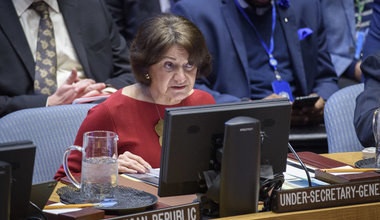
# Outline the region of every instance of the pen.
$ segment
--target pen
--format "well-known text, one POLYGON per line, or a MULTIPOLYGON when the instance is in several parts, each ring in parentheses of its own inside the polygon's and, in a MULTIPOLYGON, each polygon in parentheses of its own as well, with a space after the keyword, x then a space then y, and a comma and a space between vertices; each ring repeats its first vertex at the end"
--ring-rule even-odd
POLYGON ((96 203, 92 204, 91 203, 87 203, 85 204, 76 204, 60 205, 53 205, 45 206, 44 209, 58 209, 73 208, 77 208, 92 207, 99 204, 96 203))
POLYGON ((377 171, 380 169, 376 168, 361 168, 345 169, 341 169, 337 168, 339 169, 321 169, 322 172, 362 172, 377 171))

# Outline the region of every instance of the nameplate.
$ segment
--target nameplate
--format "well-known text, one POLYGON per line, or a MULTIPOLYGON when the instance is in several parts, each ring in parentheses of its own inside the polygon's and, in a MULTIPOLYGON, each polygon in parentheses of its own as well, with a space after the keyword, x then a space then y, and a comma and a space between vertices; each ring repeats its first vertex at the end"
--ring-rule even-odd
POLYGON ((200 220, 200 214, 199 203, 192 203, 190 204, 183 205, 179 206, 176 206, 149 211, 142 212, 135 214, 126 215, 113 218, 110 218, 110 220, 165 220, 200 220))
POLYGON ((366 181, 354 182, 324 186, 319 186, 290 190, 276 191, 273 198, 271 208, 273 212, 285 212, 303 210, 322 208, 356 204, 374 202, 380 201, 380 179, 375 179, 366 181))

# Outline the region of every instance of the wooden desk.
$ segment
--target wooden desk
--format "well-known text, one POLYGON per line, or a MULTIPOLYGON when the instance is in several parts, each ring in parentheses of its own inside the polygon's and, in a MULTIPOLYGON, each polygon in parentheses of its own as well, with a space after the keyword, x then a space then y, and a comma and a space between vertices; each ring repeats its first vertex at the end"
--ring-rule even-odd
POLYGON ((352 166, 354 166, 354 163, 359 160, 363 159, 362 156, 362 152, 346 152, 342 153, 336 153, 326 154, 322 154, 320 155, 339 161, 348 164, 352 166))
POLYGON ((282 220, 310 220, 314 219, 319 220, 340 220, 338 219, 347 220, 353 220, 380 219, 380 202, 376 203, 372 203, 355 205, 336 207, 331 208, 317 209, 304 211, 300 211, 285 213, 277 213, 269 212, 249 214, 245 215, 222 218, 220 219, 226 220, 230 219, 239 220, 249 220, 258 219, 265 220, 263 219, 282 220))
MULTIPOLYGON (((130 187, 150 193, 157 196, 158 198, 158 201, 154 208, 155 209, 159 209, 168 207, 181 205, 191 203, 196 199, 196 195, 173 196, 171 197, 158 197, 158 192, 158 188, 148 184, 139 181, 135 181, 130 178, 125 177, 121 175, 119 178, 119 185, 130 187)), ((114 217, 112 216, 104 215, 104 212, 94 214, 95 212, 99 212, 100 210, 89 207, 90 208, 85 208, 80 211, 67 213, 68 214, 63 214, 65 219, 80 219, 85 220, 104 219, 100 215, 105 218, 114 217)), ((56 202, 60 202, 60 198, 56 192, 56 190, 67 185, 62 182, 58 182, 58 183, 49 200, 49 201, 54 203, 56 202)), ((62 217, 55 215, 49 215, 48 219, 60 219, 64 217, 62 217)))
MULTIPOLYGON (((268 219, 288 220, 307 219, 326 220, 331 219, 354 220, 358 219, 362 220, 371 219, 380 219, 380 202, 375 202, 377 203, 372 203, 353 205, 311 210, 290 212, 286 213, 278 213, 270 212, 256 213, 244 215, 222 218, 221 219, 225 220, 232 219, 236 220, 261 219, 261 220, 268 219)), ((343 162, 352 165, 357 161, 362 159, 362 152, 347 152, 349 153, 344 153, 322 154, 323 156, 343 162)))
MULTIPOLYGON (((157 196, 158 198, 158 202, 163 204, 167 206, 173 206, 191 203, 196 199, 196 195, 173 196, 171 197, 158 197, 158 188, 148 184, 146 184, 142 182, 131 180, 130 178, 122 177, 124 176, 119 176, 119 185, 130 187, 150 193, 157 196)), ((56 187, 54 191, 49 199, 49 201, 56 202, 60 202, 59 196, 56 192, 56 190, 64 186, 66 186, 63 182, 59 182, 56 187)))
MULTIPOLYGON (((308 219, 328 220, 329 219, 342 219, 346 220, 355 219, 359 219, 363 220, 380 218, 380 202, 375 203, 371 203, 337 207, 320 209, 282 213, 276 213, 270 212, 256 213, 244 215, 222 218, 222 220, 235 219, 239 220, 252 219, 277 219, 285 220, 308 219)), ((361 152, 351 152, 349 153, 322 154, 323 156, 343 162, 352 165, 362 158, 361 152)), ((126 178, 120 177, 120 184, 133 187, 142 190, 149 192, 157 196, 157 188, 140 182, 135 182, 126 178)), ((175 205, 188 203, 194 200, 195 198, 194 194, 190 196, 185 196, 161 198, 158 201, 168 205, 175 205)), ((57 202, 60 200, 55 192, 49 200, 57 202)), ((57 187, 64 186, 60 182, 57 187)))

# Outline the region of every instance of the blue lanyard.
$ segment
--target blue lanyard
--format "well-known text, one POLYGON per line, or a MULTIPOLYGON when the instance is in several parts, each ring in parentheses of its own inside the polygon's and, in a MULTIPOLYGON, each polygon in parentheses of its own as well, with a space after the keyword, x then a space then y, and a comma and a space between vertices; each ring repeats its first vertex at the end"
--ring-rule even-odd
POLYGON ((273 57, 274 41, 273 39, 276 21, 276 12, 275 5, 272 6, 272 29, 270 41, 270 46, 269 48, 263 40, 260 34, 253 23, 239 3, 238 0, 234 0, 238 8, 255 32, 265 50, 269 57, 269 63, 272 68, 273 68, 276 75, 276 80, 281 80, 281 77, 277 70, 278 61, 273 57))

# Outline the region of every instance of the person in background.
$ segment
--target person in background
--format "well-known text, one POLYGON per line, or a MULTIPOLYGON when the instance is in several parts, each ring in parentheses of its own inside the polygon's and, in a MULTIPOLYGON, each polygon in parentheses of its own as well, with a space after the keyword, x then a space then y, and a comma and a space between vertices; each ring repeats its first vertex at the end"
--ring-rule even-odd
POLYGON ((354 114, 354 123, 357 135, 359 140, 364 147, 371 147, 376 146, 374 135, 372 131, 373 126, 373 115, 376 109, 380 107, 380 49, 377 52, 365 58, 361 65, 361 69, 365 78, 364 85, 364 91, 357 97, 356 102, 356 106, 354 114))
POLYGON ((118 30, 103 0, 89 0, 85 1, 69 0, 47 0, 43 1, 23 0, 6 0, 0 2, 0 117, 14 111, 27 108, 70 104, 77 98, 86 97, 113 92, 117 89, 135 83, 129 62, 127 45, 118 30))
MULTIPOLYGON (((118 148, 119 158, 118 156, 119 172, 136 173, 146 173, 151 167, 156 168, 160 167, 161 147, 164 114, 165 108, 174 107, 211 104, 215 103, 212 96, 204 91, 193 89, 196 77, 207 75, 211 70, 211 57, 207 49, 205 41, 200 31, 193 23, 182 17, 169 14, 162 14, 149 19, 142 24, 130 49, 130 57, 132 68, 138 83, 121 89, 108 98, 105 102, 99 104, 90 110, 79 130, 74 145, 82 145, 83 134, 87 131, 98 130, 115 131, 119 135, 118 148)), ((70 154, 68 164, 72 173, 81 173, 81 160, 82 156, 79 151, 75 151, 70 154)), ((62 166, 57 172, 54 178, 58 180, 66 175, 62 166)))
POLYGON ((374 138, 373 130, 373 117, 375 110, 380 107, 380 0, 374 0, 373 5, 373 12, 368 36, 366 42, 367 48, 365 47, 363 52, 364 60, 360 67, 363 73, 364 83, 364 90, 356 99, 356 106, 354 114, 354 125, 359 140, 364 147, 372 147, 377 145, 374 138))
POLYGON ((145 20, 156 15, 163 13, 169 13, 172 5, 179 0, 105 0, 110 11, 118 27, 120 32, 124 37, 127 42, 128 46, 129 46, 134 38, 138 28, 145 20))
POLYGON ((373 55, 376 51, 380 50, 380 0, 374 0, 372 6, 373 11, 372 14, 371 21, 368 33, 365 44, 364 43, 363 54, 363 59, 370 55, 373 55))
POLYGON ((362 81, 362 75, 360 67, 362 56, 362 50, 369 28, 372 11, 373 0, 336 0, 332 1, 328 0, 321 0, 323 18, 326 31, 328 50, 331 56, 332 63, 334 64, 335 70, 339 78, 338 83, 340 88, 359 83, 362 81))
POLYGON ((319 100, 310 108, 294 109, 292 117, 292 124, 306 124, 314 121, 319 122, 323 121, 324 102, 338 89, 337 78, 328 53, 320 4, 319 0, 278 0, 274 1, 268 0, 182 0, 175 4, 172 12, 187 18, 197 25, 205 36, 208 47, 213 58, 213 71, 210 76, 197 82, 196 87, 208 92, 213 95, 217 103, 268 98, 288 97, 291 101, 298 96, 320 95, 319 100))

